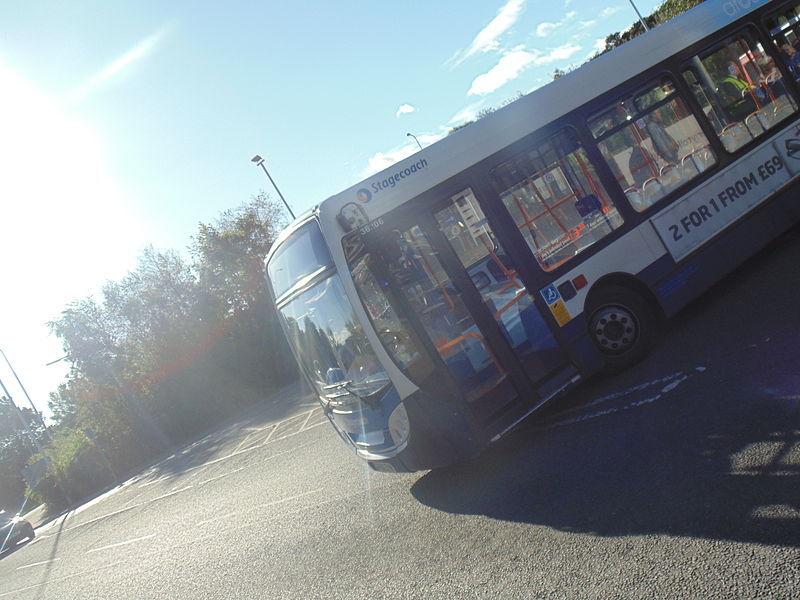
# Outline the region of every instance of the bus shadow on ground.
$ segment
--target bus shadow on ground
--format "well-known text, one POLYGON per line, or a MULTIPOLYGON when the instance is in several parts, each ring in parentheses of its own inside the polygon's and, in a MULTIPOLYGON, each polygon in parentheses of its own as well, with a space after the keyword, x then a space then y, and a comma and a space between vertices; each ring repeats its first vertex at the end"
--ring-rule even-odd
POLYGON ((565 427, 521 431, 474 460, 458 466, 430 472, 416 482, 411 491, 420 502, 448 513, 479 514, 497 519, 548 526, 559 530, 608 536, 660 534, 800 547, 800 428, 797 398, 763 391, 748 393, 750 400, 732 408, 722 397, 704 398, 703 418, 687 419, 687 414, 673 406, 651 405, 630 418, 603 417, 565 427))

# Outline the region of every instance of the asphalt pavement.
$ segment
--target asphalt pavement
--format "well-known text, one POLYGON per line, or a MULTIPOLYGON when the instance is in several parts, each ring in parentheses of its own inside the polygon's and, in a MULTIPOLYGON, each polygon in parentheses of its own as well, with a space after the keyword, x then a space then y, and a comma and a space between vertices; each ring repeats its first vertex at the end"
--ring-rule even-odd
POLYGON ((374 473, 352 455, 327 424, 319 408, 298 394, 289 394, 213 432, 95 500, 37 529, 37 540, 20 546, 0 559, 0 600, 66 599, 371 598, 771 598, 800 598, 800 311, 796 308, 800 281, 800 230, 794 229, 670 322, 659 344, 644 362, 616 377, 592 381, 556 402, 476 459, 444 470, 400 475, 374 473))

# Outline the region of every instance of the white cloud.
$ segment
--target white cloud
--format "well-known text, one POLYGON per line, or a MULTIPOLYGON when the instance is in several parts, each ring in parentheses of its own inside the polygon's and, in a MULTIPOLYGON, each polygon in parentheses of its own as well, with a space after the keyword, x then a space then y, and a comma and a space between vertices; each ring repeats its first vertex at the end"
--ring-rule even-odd
POLYGON ((538 25, 536 29, 536 35, 540 37, 546 37, 551 34, 555 30, 567 25, 571 25, 577 15, 576 11, 569 11, 560 22, 544 22, 538 25))
POLYGON ((616 6, 614 7, 610 7, 606 8, 601 11, 600 16, 604 18, 608 17, 620 11, 622 7, 616 6))
POLYGON ((155 33, 147 37, 101 70, 90 77, 69 94, 67 102, 78 102, 111 80, 116 78, 133 64, 142 60, 152 53, 168 33, 168 27, 163 27, 155 33))
POLYGON ((499 47, 499 38, 515 24, 523 11, 526 0, 510 0, 498 10, 496 17, 476 35, 469 47, 464 51, 458 51, 449 61, 455 66, 477 53, 495 50, 499 47))
POLYGON ((605 40, 604 38, 600 38, 595 40, 590 50, 583 59, 584 62, 593 58, 600 52, 604 51, 606 46, 605 40))
POLYGON ((404 158, 411 155, 418 147, 412 142, 413 145, 409 144, 384 153, 379 151, 368 159, 368 164, 366 168, 361 174, 362 179, 367 177, 393 165, 404 158))
POLYGON ((409 114, 415 111, 417 109, 410 104, 404 103, 398 107, 396 113, 396 117, 399 117, 404 114, 409 114))
MULTIPOLYGON (((398 162, 419 151, 419 147, 413 139, 409 138, 409 143, 404 144, 386 152, 379 151, 369 158, 367 166, 360 174, 359 179, 364 179, 378 172, 390 167, 398 162)), ((423 148, 437 141, 446 135, 446 130, 436 134, 421 134, 416 136, 423 148)))
POLYGON ((581 47, 571 42, 569 42, 553 49, 549 52, 539 57, 536 62, 537 65, 541 65, 567 59, 581 50, 581 47))
POLYGON ((546 52, 538 50, 525 50, 521 46, 504 55, 496 65, 486 73, 480 75, 474 79, 467 95, 484 95, 495 91, 507 83, 517 78, 523 71, 532 66, 540 66, 567 59, 582 49, 571 41, 546 52))
POLYGON ((486 99, 481 99, 472 103, 458 111, 447 123, 453 125, 475 120, 481 109, 485 107, 486 103, 486 99))
POLYGON ((496 65, 486 73, 480 75, 474 79, 467 95, 484 95, 493 92, 512 80, 517 78, 521 72, 533 64, 537 58, 537 54, 526 50, 518 49, 504 55, 496 65))

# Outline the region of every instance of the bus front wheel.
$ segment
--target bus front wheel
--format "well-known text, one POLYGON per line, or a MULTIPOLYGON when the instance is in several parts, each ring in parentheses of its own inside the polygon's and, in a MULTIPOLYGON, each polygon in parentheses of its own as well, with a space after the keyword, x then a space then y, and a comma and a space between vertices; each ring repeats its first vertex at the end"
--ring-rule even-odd
POLYGON ((650 304, 636 292, 624 286, 606 286, 596 291, 590 301, 589 312, 589 333, 593 342, 605 358, 604 373, 615 373, 639 361, 645 356, 652 345, 657 324, 656 316, 650 304))

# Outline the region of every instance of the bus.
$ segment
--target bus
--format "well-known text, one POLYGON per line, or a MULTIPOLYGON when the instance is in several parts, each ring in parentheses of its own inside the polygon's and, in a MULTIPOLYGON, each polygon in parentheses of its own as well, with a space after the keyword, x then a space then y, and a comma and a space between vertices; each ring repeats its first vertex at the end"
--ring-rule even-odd
POLYGON ((800 0, 709 0, 318 204, 281 233, 265 259, 265 271, 280 320, 301 369, 339 436, 376 471, 400 472, 435 468, 476 456, 549 401, 596 373, 621 371, 639 360, 657 338, 659 325, 800 219, 797 179, 800 172, 800 54, 800 0))

